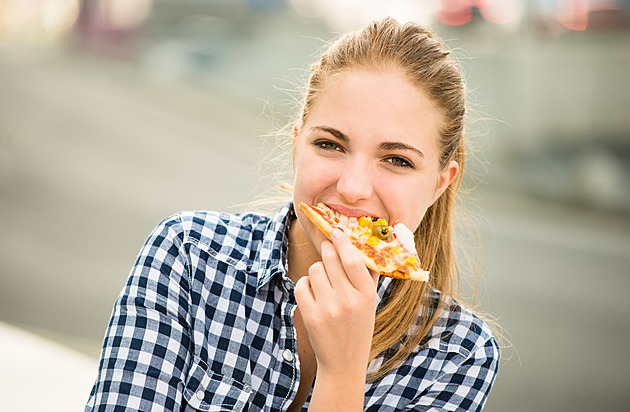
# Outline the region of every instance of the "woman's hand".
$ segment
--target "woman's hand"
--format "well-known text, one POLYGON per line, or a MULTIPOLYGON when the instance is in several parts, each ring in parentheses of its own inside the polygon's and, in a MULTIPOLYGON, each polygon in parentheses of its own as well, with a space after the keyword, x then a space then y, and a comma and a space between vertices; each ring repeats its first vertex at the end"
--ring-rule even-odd
POLYGON ((322 261, 312 264, 307 275, 300 278, 295 287, 295 296, 317 360, 317 377, 311 405, 317 404, 316 393, 320 393, 318 386, 324 391, 326 396, 321 397, 331 401, 336 397, 329 390, 338 390, 347 400, 348 396, 363 405, 363 394, 367 365, 373 332, 377 301, 376 288, 379 274, 372 274, 366 267, 360 255, 343 232, 335 228, 331 236, 332 242, 324 241, 321 246, 322 261))

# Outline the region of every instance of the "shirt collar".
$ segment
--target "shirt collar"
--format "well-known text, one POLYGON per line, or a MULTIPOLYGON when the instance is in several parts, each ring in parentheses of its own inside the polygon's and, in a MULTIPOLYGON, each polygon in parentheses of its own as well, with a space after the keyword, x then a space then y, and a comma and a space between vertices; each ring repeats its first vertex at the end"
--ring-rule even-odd
POLYGON ((259 253, 259 259, 260 265, 257 271, 257 290, 268 282, 275 276, 280 273, 286 276, 287 272, 287 254, 290 223, 296 217, 292 201, 288 201, 280 210, 269 222, 264 233, 259 253))

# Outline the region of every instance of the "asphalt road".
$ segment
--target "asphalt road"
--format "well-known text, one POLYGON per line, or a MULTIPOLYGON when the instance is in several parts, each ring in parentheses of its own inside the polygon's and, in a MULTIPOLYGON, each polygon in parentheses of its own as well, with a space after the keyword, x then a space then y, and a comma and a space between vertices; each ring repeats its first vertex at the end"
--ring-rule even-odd
MULTIPOLYGON (((261 142, 255 136, 267 130, 270 122, 259 115, 263 108, 261 102, 242 102, 193 85, 154 77, 144 70, 124 62, 52 49, 0 49, 0 320, 38 333, 98 358, 100 342, 114 301, 147 234, 163 218, 182 209, 240 210, 240 205, 251 200, 260 183, 256 167, 261 157, 261 142)), ((630 223, 628 217, 555 205, 493 191, 492 187, 481 187, 472 193, 476 206, 467 204, 471 221, 479 227, 482 249, 472 235, 468 255, 479 256, 481 270, 486 274, 479 286, 481 307, 492 315, 505 332, 502 369, 487 405, 486 411, 616 411, 625 409, 630 402, 630 357, 627 352, 630 341, 630 223)))

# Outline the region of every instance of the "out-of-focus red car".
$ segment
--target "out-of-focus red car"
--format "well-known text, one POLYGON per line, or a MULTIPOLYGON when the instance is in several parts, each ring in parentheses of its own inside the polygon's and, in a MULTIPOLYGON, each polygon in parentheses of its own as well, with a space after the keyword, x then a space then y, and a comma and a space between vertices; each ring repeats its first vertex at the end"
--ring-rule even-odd
POLYGON ((545 26, 560 25, 567 29, 580 31, 589 30, 611 30, 626 29, 630 27, 630 0, 541 0, 526 2, 522 0, 437 0, 436 18, 443 24, 454 26, 461 26, 478 20, 482 20, 496 24, 512 24, 526 14, 533 16, 532 20, 540 25, 541 21, 545 21, 545 26))

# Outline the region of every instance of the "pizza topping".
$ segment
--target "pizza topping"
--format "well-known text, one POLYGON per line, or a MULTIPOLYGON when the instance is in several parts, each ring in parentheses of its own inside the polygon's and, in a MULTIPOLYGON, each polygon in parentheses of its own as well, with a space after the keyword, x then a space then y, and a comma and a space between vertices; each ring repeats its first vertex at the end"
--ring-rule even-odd
POLYGON ((379 244, 380 242, 379 238, 375 236, 369 236, 367 240, 367 243, 371 246, 375 246, 379 244))
POLYGON ((369 218, 365 216, 361 216, 358 221, 359 226, 364 228, 369 226, 371 222, 369 218))
POLYGON ((410 252, 416 252, 414 236, 411 230, 404 225, 404 224, 400 222, 396 222, 393 226, 394 231, 396 236, 399 240, 403 247, 410 252))
POLYGON ((378 224, 373 226, 372 231, 372 235, 375 236, 380 239, 385 240, 390 236, 390 230, 388 226, 378 224))
POLYGON ((374 225, 379 225, 388 226, 388 221, 386 219, 378 218, 377 218, 374 223, 374 225))

